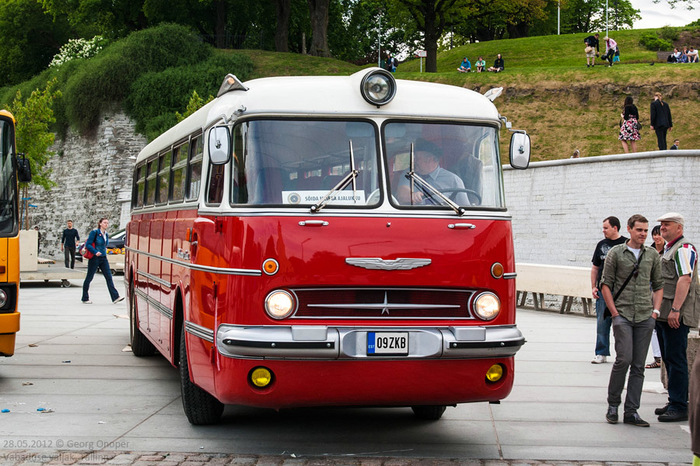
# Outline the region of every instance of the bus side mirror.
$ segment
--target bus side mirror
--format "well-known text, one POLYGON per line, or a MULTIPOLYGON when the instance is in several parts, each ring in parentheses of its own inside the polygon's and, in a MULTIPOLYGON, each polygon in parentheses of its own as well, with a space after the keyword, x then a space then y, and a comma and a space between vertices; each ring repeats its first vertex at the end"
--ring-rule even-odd
POLYGON ((530 137, 523 131, 519 131, 512 134, 510 146, 510 163, 513 168, 518 169, 524 169, 528 168, 530 159, 530 137))
POLYGON ((230 132, 228 127, 224 126, 218 126, 211 129, 209 136, 209 156, 210 160, 213 165, 220 165, 228 163, 230 156, 230 132))
POLYGON ((17 159, 18 177, 18 181, 26 183, 30 182, 32 177, 30 161, 23 155, 25 154, 19 154, 21 157, 17 159))

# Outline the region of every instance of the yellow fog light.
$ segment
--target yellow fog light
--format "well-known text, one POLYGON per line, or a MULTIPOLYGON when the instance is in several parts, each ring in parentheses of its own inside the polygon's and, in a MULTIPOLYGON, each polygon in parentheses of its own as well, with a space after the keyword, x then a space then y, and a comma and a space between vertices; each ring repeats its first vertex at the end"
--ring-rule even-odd
POLYGON ((500 302, 497 296, 490 292, 486 292, 479 295, 474 302, 474 312, 481 320, 492 320, 496 318, 500 312, 500 302))
POLYGON ((264 388, 268 386, 272 382, 273 376, 270 370, 266 368, 262 367, 257 367, 251 371, 249 376, 251 384, 259 388, 264 388))
POLYGON ((265 300, 265 310, 269 316, 275 319, 284 319, 293 313, 295 309, 295 302, 294 298, 290 292, 283 290, 276 290, 270 293, 269 293, 265 300))
POLYGON ((503 367, 499 364, 495 364, 490 367, 486 373, 486 380, 493 383, 498 381, 504 376, 504 371, 503 367))

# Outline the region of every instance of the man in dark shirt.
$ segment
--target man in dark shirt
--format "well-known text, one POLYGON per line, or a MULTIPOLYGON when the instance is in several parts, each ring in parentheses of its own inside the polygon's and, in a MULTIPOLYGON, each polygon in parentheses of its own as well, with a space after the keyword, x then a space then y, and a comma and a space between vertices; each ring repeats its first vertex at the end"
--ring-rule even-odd
POLYGON ((588 49, 590 46, 590 50, 586 50, 587 63, 587 67, 594 66, 596 57, 599 53, 599 33, 585 37, 584 42, 588 49))
POLYGON ((68 268, 74 269, 76 249, 76 247, 80 240, 79 235, 77 230, 73 228, 73 220, 67 220, 67 228, 63 230, 61 242, 61 249, 64 253, 65 261, 65 267, 68 268), (68 262, 70 257, 70 263, 68 262))
POLYGON ((611 317, 605 317, 604 313, 605 309, 605 302, 599 288, 603 270, 604 262, 608 252, 613 246, 624 243, 627 239, 619 234, 620 222, 617 217, 611 216, 603 220, 603 226, 602 230, 605 238, 598 243, 595 249, 592 261, 593 265, 591 271, 591 282, 593 299, 596 299, 597 333, 595 352, 595 356, 591 363, 596 364, 605 363, 607 356, 610 356, 610 333, 612 321, 611 317))
POLYGON ((658 91, 654 95, 654 100, 651 104, 650 111, 650 128, 656 132, 659 150, 666 150, 667 148, 666 137, 668 132, 672 130, 672 118, 670 108, 668 104, 662 100, 662 96, 658 91))

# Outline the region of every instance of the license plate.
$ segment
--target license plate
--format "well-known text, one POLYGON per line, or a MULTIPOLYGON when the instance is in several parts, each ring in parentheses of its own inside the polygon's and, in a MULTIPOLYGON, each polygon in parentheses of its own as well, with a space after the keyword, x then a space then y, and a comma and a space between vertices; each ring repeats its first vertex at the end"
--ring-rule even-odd
POLYGON ((367 332, 367 355, 398 355, 407 356, 408 352, 409 336, 408 332, 367 332))

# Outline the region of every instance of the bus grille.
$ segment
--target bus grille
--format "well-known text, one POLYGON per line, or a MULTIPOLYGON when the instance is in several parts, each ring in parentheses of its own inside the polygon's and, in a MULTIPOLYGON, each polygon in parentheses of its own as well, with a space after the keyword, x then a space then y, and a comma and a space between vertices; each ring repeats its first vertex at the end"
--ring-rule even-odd
POLYGON ((292 289, 298 300, 298 308, 294 316, 298 318, 398 319, 471 319, 468 305, 475 292, 460 290, 397 288, 378 289, 374 288, 326 288, 322 289, 292 289))

